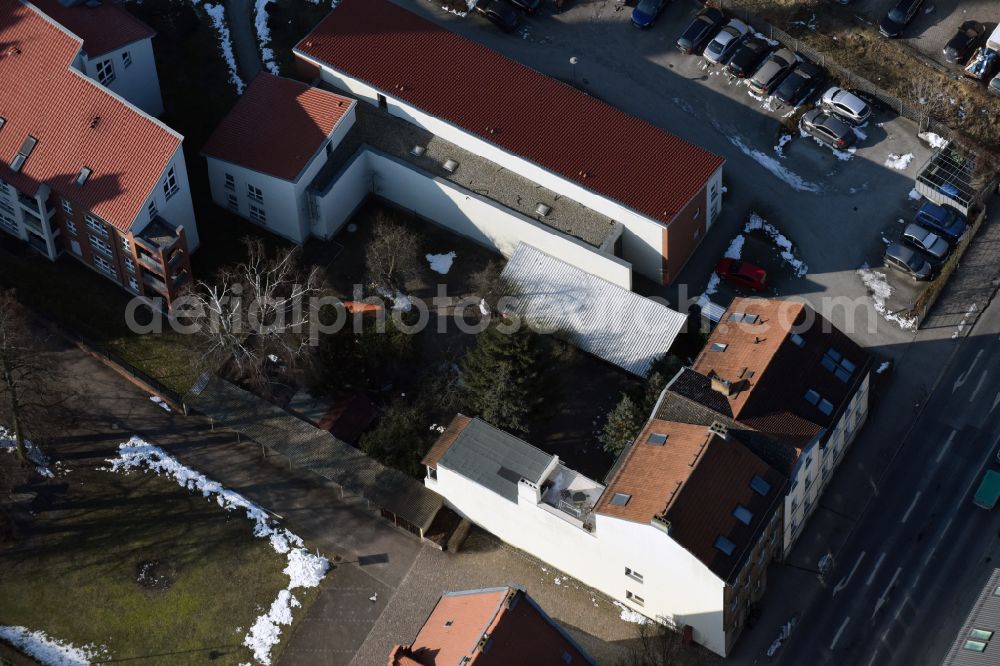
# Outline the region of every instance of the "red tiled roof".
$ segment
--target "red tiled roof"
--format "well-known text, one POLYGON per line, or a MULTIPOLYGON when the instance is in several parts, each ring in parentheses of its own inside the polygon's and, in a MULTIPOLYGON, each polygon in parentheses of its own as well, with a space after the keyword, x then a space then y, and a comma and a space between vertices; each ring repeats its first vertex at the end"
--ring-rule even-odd
POLYGON ((219 159, 286 180, 294 181, 344 116, 357 101, 288 79, 262 72, 253 80, 244 93, 213 133, 201 151, 205 156, 219 159))
POLYGON ((141 210, 182 141, 180 136, 118 98, 69 66, 80 49, 80 42, 46 19, 37 9, 14 0, 0 0, 0 79, 0 115, 7 120, 0 130, 0 177, 22 191, 33 195, 43 182, 78 207, 89 211, 121 230, 127 230, 141 210), (12 171, 9 167, 29 133, 39 141, 19 172, 12 171), (78 174, 85 165, 93 171, 82 187, 75 185, 78 174))
POLYGON ((124 9, 106 0, 96 7, 88 7, 83 4, 73 7, 65 7, 57 0, 32 0, 32 3, 65 28, 83 40, 83 49, 88 56, 92 58, 125 46, 141 39, 150 38, 156 34, 154 30, 124 9))
POLYGON ((723 164, 723 159, 558 81, 511 60, 486 47, 429 22, 387 0, 344 0, 296 47, 296 51, 368 84, 505 150, 526 159, 666 225, 703 188, 711 175, 723 164))
POLYGON ((593 660, 565 635, 561 629, 521 589, 500 588, 444 593, 411 645, 394 647, 388 658, 388 666, 406 666, 417 664, 424 666, 453 665, 467 662, 471 666, 505 666, 521 663, 537 666, 566 666, 564 654, 569 654, 571 664, 594 664, 593 660), (487 649, 480 641, 487 636, 490 644, 487 649))

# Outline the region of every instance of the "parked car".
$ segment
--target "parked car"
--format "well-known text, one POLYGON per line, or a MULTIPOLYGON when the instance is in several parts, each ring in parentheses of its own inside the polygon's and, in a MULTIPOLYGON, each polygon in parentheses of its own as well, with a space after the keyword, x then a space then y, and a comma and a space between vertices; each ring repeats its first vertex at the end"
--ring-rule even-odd
POLYGON ((631 21, 636 27, 644 29, 652 26, 665 5, 667 0, 639 0, 631 15, 631 21))
POLYGON ((819 88, 826 81, 826 71, 814 63, 806 61, 798 63, 775 90, 774 95, 779 101, 790 106, 795 107, 805 103, 819 88))
POLYGON ((701 51, 710 39, 714 37, 724 22, 725 17, 721 10, 709 7, 702 10, 688 26, 676 42, 676 46, 682 53, 693 54, 701 51))
POLYGON ((845 149, 851 146, 856 140, 856 135, 851 125, 836 115, 818 109, 814 109, 805 113, 800 120, 800 129, 806 133, 818 139, 825 144, 838 149, 845 149))
POLYGON ((771 45, 763 39, 752 34, 744 36, 732 55, 727 66, 728 73, 740 78, 746 78, 753 75, 761 64, 771 51, 771 45))
POLYGON ((914 250, 900 243, 892 243, 887 248, 884 255, 884 263, 887 268, 893 269, 909 275, 915 280, 925 280, 931 277, 933 270, 931 264, 914 250))
POLYGON ((788 48, 782 47, 770 55, 750 79, 748 86, 752 91, 759 95, 770 95, 792 69, 797 61, 795 53, 788 48))
POLYGON ((767 273, 763 268, 747 262, 736 259, 724 258, 717 265, 715 271, 721 278, 733 284, 756 291, 764 291, 768 285, 768 278, 767 273))
POLYGON ((964 76, 979 81, 986 82, 992 77, 1000 63, 1000 53, 987 47, 977 47, 963 70, 964 76))
POLYGON ((516 8, 528 14, 534 14, 541 5, 541 0, 506 0, 516 8))
POLYGON ((855 126, 863 125, 869 118, 871 114, 870 106, 853 93, 838 87, 830 87, 823 95, 820 106, 825 110, 840 116, 855 126))
POLYGON ((702 54, 710 63, 722 65, 726 64, 742 37, 749 32, 749 27, 743 22, 737 19, 731 19, 709 43, 702 54))
POLYGON ((925 201, 918 210, 915 217, 917 223, 939 233, 946 239, 951 242, 958 240, 964 233, 968 225, 964 216, 958 211, 953 208, 936 204, 930 201, 925 201))
POLYGON ((481 0, 475 4, 475 11, 493 23, 506 32, 510 32, 516 29, 520 23, 521 17, 521 13, 516 9, 502 0, 481 0))
POLYGON ((886 37, 893 38, 901 37, 905 28, 912 20, 923 3, 923 0, 898 0, 896 4, 889 10, 885 17, 880 21, 879 26, 880 33, 886 37))
POLYGON ((946 45, 943 50, 943 54, 948 62, 956 64, 964 63, 983 40, 985 33, 985 26, 977 21, 967 21, 962 23, 957 32, 946 45))
POLYGON ((996 75, 990 82, 987 89, 991 94, 995 95, 1000 96, 1000 75, 996 75))
POLYGON ((911 223, 906 226, 901 238, 904 242, 929 255, 936 260, 943 260, 948 254, 950 250, 950 246, 947 241, 936 233, 916 223, 911 223))

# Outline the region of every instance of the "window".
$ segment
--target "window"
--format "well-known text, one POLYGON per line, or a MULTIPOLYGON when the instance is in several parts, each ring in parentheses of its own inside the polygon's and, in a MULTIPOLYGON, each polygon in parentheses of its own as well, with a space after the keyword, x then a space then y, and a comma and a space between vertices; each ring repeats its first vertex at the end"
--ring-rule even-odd
POLYGON ((62 207, 66 215, 71 216, 73 215, 73 209, 71 204, 67 199, 62 199, 62 207))
POLYGON ((103 85, 109 85, 116 79, 113 62, 110 58, 97 63, 97 74, 99 82, 103 85))
POLYGON ((131 253, 131 243, 130 239, 126 237, 122 237, 121 240, 123 249, 127 253, 131 253))
POLYGON ((729 345, 725 343, 715 342, 711 344, 710 350, 714 352, 724 352, 729 345))
POLYGON ((179 191, 179 187, 176 178, 175 168, 171 166, 167 172, 167 174, 163 182, 163 189, 166 199, 168 200, 179 191))
POLYGON ((614 493, 614 494, 610 502, 612 505, 619 506, 626 506, 631 498, 631 494, 619 493, 614 493))
POLYGON ((625 575, 641 583, 644 579, 643 575, 627 567, 625 569, 625 575))
POLYGON ((147 207, 149 218, 151 222, 156 218, 158 214, 158 210, 157 205, 155 199, 151 199, 147 207))
POLYGON ((964 649, 980 653, 984 652, 987 646, 987 643, 981 641, 971 640, 966 640, 963 646, 964 649))
POLYGON ((93 260, 94 264, 103 272, 112 277, 118 277, 115 268, 105 258, 98 255, 94 255, 93 260))
POLYGON ((232 191, 235 191, 235 180, 233 174, 225 173, 225 189, 232 191))
POLYGON ((767 496, 771 489, 771 484, 758 475, 754 475, 751 480, 750 485, 753 490, 758 494, 762 496, 767 496))
POLYGON ((826 369, 831 372, 842 382, 846 383, 850 378, 856 368, 856 365, 842 356, 839 352, 832 348, 827 350, 820 364, 826 369))
POLYGON ((127 69, 132 64, 132 60, 131 55, 129 51, 122 52, 122 57, 123 67, 127 69))
POLYGON ((714 544, 715 548, 726 555, 732 555, 735 549, 735 543, 726 537, 720 535, 716 540, 714 544))
POLYGON ((666 442, 668 438, 668 434, 658 433, 654 433, 649 436, 648 440, 648 444, 662 446, 666 442))
POLYGON ((833 404, 829 401, 825 399, 822 399, 817 406, 822 413, 826 415, 831 415, 833 410, 833 404))
POLYGON ((92 231, 106 238, 109 234, 107 230, 99 220, 88 213, 85 217, 85 221, 88 228, 92 231))
POLYGON ((104 241, 89 234, 88 238, 90 245, 95 249, 109 256, 113 255, 112 247, 104 241))
POLYGON ((1000 587, 996 587, 993 592, 993 595, 996 596, 1000 596, 1000 587))
POLYGON ((238 211, 238 200, 235 194, 227 194, 227 207, 234 211, 238 211))
POLYGON ((259 207, 252 203, 249 205, 250 213, 250 217, 254 220, 261 223, 266 223, 266 213, 263 207, 259 207))
POLYGON ((698 220, 700 217, 700 207, 699 207, 694 214, 693 218, 694 220, 698 220))
POLYGON ((130 288, 135 292, 139 292, 139 283, 135 277, 129 277, 128 282, 130 288))
POLYGON ((792 343, 801 348, 804 347, 805 341, 798 333, 793 333, 789 336, 792 343))
POLYGON ((262 190, 250 184, 247 185, 248 196, 250 199, 255 201, 259 203, 263 203, 263 194, 262 190))
POLYGON ((733 511, 733 515, 743 524, 748 525, 752 522, 753 517, 753 513, 745 507, 739 504, 733 511))
POLYGON ((124 257, 124 264, 127 270, 132 273, 135 273, 135 269, 136 271, 134 260, 130 257, 124 257))
POLYGON ((639 606, 644 606, 644 600, 641 596, 636 595, 630 591, 626 590, 626 599, 630 601, 639 606))
POLYGON ((710 198, 714 199, 717 198, 718 194, 718 186, 715 182, 710 185, 710 198))
POLYGON ((988 641, 991 639, 994 632, 992 631, 974 628, 969 632, 969 638, 981 641, 988 641))
POLYGON ((74 221, 68 219, 65 223, 66 228, 72 235, 77 235, 78 231, 74 221))

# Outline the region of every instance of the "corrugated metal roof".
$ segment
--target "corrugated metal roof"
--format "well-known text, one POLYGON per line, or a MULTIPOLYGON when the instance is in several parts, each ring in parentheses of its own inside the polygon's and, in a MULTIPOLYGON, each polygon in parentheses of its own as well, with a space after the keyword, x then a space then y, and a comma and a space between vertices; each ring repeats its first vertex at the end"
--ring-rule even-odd
POLYGON ((687 320, 686 316, 654 301, 595 276, 588 272, 545 253, 531 245, 522 242, 515 250, 501 275, 516 300, 511 312, 531 319, 537 330, 551 331, 579 348, 639 376, 645 376, 651 363, 668 351, 687 320))
POLYGON ((518 481, 522 478, 537 484, 541 483, 543 474, 554 457, 510 434, 496 428, 475 417, 471 420, 437 462, 439 468, 444 467, 467 478, 513 502, 517 502, 518 490, 518 481))
POLYGON ((385 467, 357 449, 274 405, 213 375, 199 392, 192 391, 186 398, 189 405, 213 419, 215 428, 235 432, 284 456, 297 466, 311 471, 334 482, 351 493, 362 497, 423 529, 428 527, 443 503, 441 497, 414 479, 397 470, 385 467))
POLYGON ((344 0, 295 47, 295 51, 446 121, 486 141, 658 221, 668 225, 723 163, 724 159, 561 82, 518 63, 478 43, 443 28, 386 0, 344 0))
POLYGON ((941 666, 995 666, 1000 663, 1000 596, 994 593, 1000 586, 1000 569, 995 569, 984 587, 956 639, 941 666), (968 640, 978 640, 986 644, 985 649, 981 652, 965 648, 968 640), (990 639, 978 639, 969 635, 975 629, 992 632, 990 639))

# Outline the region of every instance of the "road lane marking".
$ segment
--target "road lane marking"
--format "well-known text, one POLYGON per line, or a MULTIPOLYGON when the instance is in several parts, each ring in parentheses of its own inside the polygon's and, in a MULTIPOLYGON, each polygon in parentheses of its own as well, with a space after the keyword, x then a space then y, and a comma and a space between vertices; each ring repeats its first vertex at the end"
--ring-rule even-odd
POLYGON ((953 386, 953 393, 967 381, 969 375, 978 363, 980 358, 984 351, 983 349, 980 349, 969 368, 963 374, 958 377, 953 386))
POLYGON ((886 599, 892 588, 895 584, 903 568, 899 567, 889 583, 880 597, 877 601, 871 617, 873 619, 882 606, 886 603, 886 599))
POLYGON ((915 507, 921 495, 922 491, 917 491, 909 507, 905 513, 903 517, 901 523, 905 524, 915 507))
POLYGON ((995 409, 996 409, 997 405, 1000 404, 1000 392, 998 392, 994 400, 991 408, 990 411, 991 412, 995 409))
POLYGON ((981 376, 981 377, 969 399, 969 403, 973 402, 976 396, 982 387, 986 378, 988 374, 988 370, 985 370, 981 376))
POLYGON ((832 596, 836 596, 837 593, 846 587, 849 582, 858 568, 866 553, 862 551, 857 561, 849 574, 838 583, 833 590, 832 596))
POLYGON ((848 623, 850 620, 850 616, 844 618, 844 620, 840 627, 836 633, 830 646, 831 652, 835 647, 848 623))
POLYGON ((957 430, 952 430, 948 437, 946 442, 939 452, 938 456, 935 460, 935 464, 940 463, 946 453, 951 445, 954 438, 957 433, 957 430))
POLYGON ((879 557, 871 573, 865 583, 865 587, 870 587, 876 575, 878 570, 882 563, 887 553, 882 552, 879 557))

